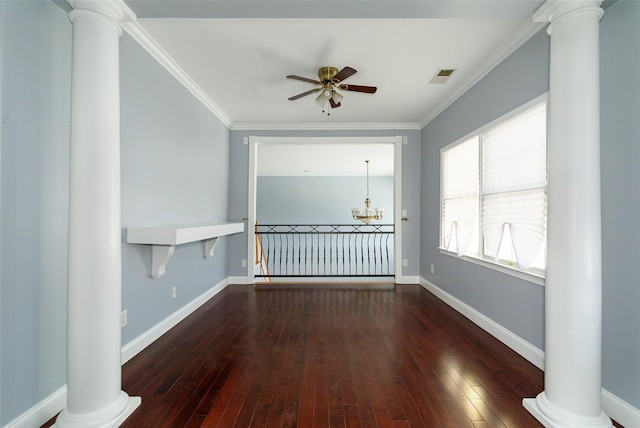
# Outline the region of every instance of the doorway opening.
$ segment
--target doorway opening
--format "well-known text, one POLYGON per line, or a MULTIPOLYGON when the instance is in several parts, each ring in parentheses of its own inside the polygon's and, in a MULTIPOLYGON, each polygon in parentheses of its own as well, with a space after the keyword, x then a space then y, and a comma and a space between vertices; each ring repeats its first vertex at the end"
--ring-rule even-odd
POLYGON ((317 282, 318 276, 327 282, 344 282, 380 280, 383 275, 398 283, 402 273, 401 259, 401 157, 403 137, 272 137, 250 136, 249 140, 248 243, 248 283, 275 281, 317 282), (363 205, 369 184, 374 191, 371 195, 373 207, 378 207, 377 203, 387 204, 383 219, 367 225, 353 219, 351 209, 363 205), (365 190, 365 160, 370 160, 372 175, 365 190), (265 251, 265 239, 271 239, 271 248, 265 251), (380 193, 374 193, 377 185, 380 193))

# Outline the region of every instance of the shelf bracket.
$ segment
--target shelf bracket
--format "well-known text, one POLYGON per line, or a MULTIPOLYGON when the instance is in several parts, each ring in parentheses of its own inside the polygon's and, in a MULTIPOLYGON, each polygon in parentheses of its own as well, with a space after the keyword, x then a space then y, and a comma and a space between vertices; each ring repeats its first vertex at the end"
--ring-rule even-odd
POLYGON ((244 223, 220 222, 203 222, 205 223, 179 224, 161 226, 127 227, 127 243, 134 244, 151 245, 152 251, 151 276, 155 279, 159 278, 165 274, 167 264, 173 255, 177 245, 200 241, 204 241, 204 259, 211 259, 219 242, 219 237, 235 234, 243 232, 245 227, 244 223))
POLYGON ((210 259, 213 257, 215 249, 219 242, 219 237, 213 237, 215 238, 208 239, 204 241, 204 256, 206 259, 210 259))
POLYGON ((171 245, 152 245, 152 276, 155 280, 162 276, 166 273, 166 266, 169 261, 173 255, 175 250, 175 246, 171 245))

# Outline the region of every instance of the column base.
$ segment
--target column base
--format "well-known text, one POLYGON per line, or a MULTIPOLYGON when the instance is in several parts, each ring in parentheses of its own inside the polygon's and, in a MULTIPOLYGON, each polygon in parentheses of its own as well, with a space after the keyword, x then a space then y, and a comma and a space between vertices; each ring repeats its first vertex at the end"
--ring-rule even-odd
POLYGON ((55 428, 113 428, 117 427, 128 418, 141 403, 141 397, 130 397, 122 390, 120 396, 116 402, 106 408, 96 412, 81 414, 75 414, 68 412, 66 408, 61 412, 53 426, 55 428))
POLYGON ((613 425, 611 420, 603 410, 598 417, 591 418, 578 415, 562 410, 547 400, 544 390, 535 398, 527 398, 523 399, 523 406, 546 428, 611 428, 613 425))

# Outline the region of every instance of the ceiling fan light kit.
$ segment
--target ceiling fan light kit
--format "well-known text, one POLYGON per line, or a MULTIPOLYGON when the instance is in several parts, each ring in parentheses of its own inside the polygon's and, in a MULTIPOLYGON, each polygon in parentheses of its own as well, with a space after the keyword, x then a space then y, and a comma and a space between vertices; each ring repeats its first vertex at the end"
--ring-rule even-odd
POLYGON ((323 109, 322 112, 330 116, 330 109, 340 107, 344 96, 337 91, 337 89, 348 91, 374 94, 378 88, 372 86, 354 85, 342 84, 343 81, 357 72, 354 68, 347 66, 340 71, 335 67, 321 67, 318 71, 318 80, 316 80, 295 75, 288 75, 287 78, 302 81, 321 86, 288 98, 291 101, 296 100, 312 93, 321 92, 316 98, 316 103, 323 109))

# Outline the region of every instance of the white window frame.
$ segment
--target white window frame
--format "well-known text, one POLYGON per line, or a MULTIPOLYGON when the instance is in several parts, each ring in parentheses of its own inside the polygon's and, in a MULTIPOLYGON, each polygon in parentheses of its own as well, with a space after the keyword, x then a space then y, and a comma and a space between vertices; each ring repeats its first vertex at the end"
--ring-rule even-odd
MULTIPOLYGON (((521 106, 444 147, 440 151, 440 196, 439 249, 441 254, 453 257, 513 276, 541 286, 545 285, 545 271, 538 269, 520 269, 511 263, 501 262, 484 255, 484 241, 482 229, 482 196, 483 192, 482 173, 482 157, 483 143, 482 135, 491 129, 519 115, 535 106, 543 103, 547 103, 547 119, 548 117, 548 92, 521 106), (444 158, 443 153, 459 144, 466 142, 475 136, 479 136, 479 187, 478 215, 479 229, 477 256, 467 255, 458 256, 456 252, 447 250, 443 241, 443 214, 444 192, 444 158)), ((546 250, 546 241, 544 245, 546 250)))

